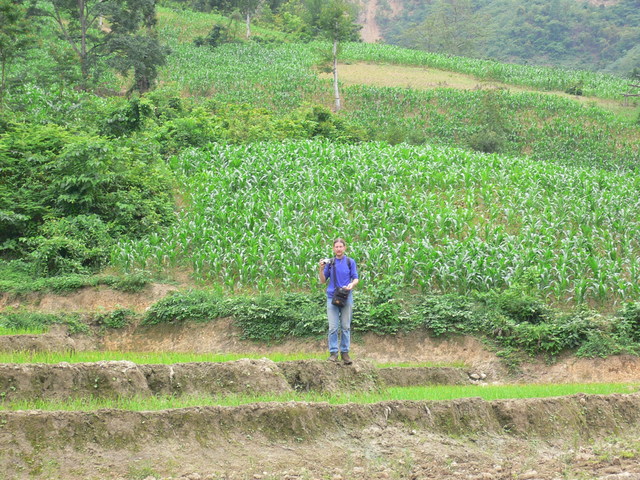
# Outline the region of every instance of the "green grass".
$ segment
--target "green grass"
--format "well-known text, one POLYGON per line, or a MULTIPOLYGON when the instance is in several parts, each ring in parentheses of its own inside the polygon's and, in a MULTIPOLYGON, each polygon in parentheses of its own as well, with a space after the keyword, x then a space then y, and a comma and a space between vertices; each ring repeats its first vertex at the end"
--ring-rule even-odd
POLYGON ((35 327, 31 328, 9 328, 0 326, 0 336, 5 335, 33 335, 47 333, 48 329, 44 327, 40 328, 35 327))
POLYGON ((487 401, 503 399, 556 397, 581 393, 607 395, 637 393, 640 389, 640 384, 547 384, 464 386, 431 386, 391 388, 376 392, 356 393, 346 393, 334 395, 314 393, 299 393, 293 392, 284 394, 255 396, 241 395, 222 396, 146 397, 107 399, 88 398, 63 401, 52 401, 36 400, 7 403, 0 403, 0 410, 93 411, 106 408, 133 411, 154 411, 168 409, 209 406, 237 406, 254 403, 273 402, 326 402, 333 405, 352 403, 369 404, 387 401, 445 401, 454 399, 479 397, 487 401))
POLYGON ((324 359, 324 353, 305 353, 283 354, 276 353, 262 354, 245 354, 191 353, 169 352, 128 352, 106 351, 60 352, 38 352, 21 351, 17 352, 0 352, 0 363, 12 363, 16 364, 35 363, 55 364, 63 362, 72 363, 78 363, 104 361, 128 361, 139 364, 167 364, 205 362, 213 362, 217 363, 233 361, 241 359, 256 359, 267 358, 275 362, 312 359, 324 359))
POLYGON ((435 368, 442 367, 461 368, 465 368, 469 366, 463 362, 390 362, 388 363, 382 363, 375 365, 379 368, 388 368, 392 367, 407 368, 435 368))

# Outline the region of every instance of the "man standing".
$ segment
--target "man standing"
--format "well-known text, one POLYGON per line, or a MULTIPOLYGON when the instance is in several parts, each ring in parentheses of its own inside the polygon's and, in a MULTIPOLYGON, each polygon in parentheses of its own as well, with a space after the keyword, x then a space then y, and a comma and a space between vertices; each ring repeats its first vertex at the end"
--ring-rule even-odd
POLYGON ((357 270, 355 261, 345 255, 346 249, 346 243, 341 237, 333 241, 333 250, 335 257, 329 261, 323 259, 319 265, 319 279, 321 283, 329 282, 327 288, 327 311, 329 327, 328 338, 329 356, 328 361, 338 362, 338 351, 344 364, 348 365, 352 364, 349 354, 350 346, 350 328, 353 312, 353 294, 352 290, 359 282, 357 270), (340 287, 346 288, 349 292, 347 300, 343 306, 334 305, 332 301, 335 290, 340 287), (338 331, 340 327, 340 345, 338 345, 338 331))

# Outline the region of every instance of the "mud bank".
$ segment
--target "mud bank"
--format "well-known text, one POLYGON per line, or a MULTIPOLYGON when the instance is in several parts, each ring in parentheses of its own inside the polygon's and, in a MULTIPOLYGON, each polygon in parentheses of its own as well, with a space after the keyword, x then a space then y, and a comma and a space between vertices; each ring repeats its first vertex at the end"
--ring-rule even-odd
POLYGON ((221 363, 182 363, 170 365, 140 365, 127 361, 110 361, 86 363, 32 364, 0 364, 0 399, 7 402, 22 400, 62 400, 70 398, 110 398, 159 395, 182 395, 277 394, 296 391, 315 391, 320 392, 369 391, 386 386, 402 385, 457 384, 472 383, 468 374, 457 368, 413 368, 405 372, 403 368, 376 369, 367 361, 357 361, 350 367, 317 360, 307 360, 276 363, 267 359, 242 359, 237 361, 221 363))
MULTIPOLYGON (((561 478, 557 459, 547 456, 536 464, 536 476, 514 475, 514 468, 532 468, 524 456, 510 460, 505 448, 525 449, 533 459, 550 449, 579 452, 583 445, 594 445, 596 439, 606 437, 609 443, 636 441, 622 434, 636 431, 640 421, 640 395, 577 395, 568 397, 537 399, 488 401, 469 399, 441 402, 386 402, 367 405, 356 404, 336 405, 297 402, 256 404, 234 407, 200 407, 150 412, 103 410, 92 412, 60 412, 24 411, 0 413, 0 477, 8 479, 27 478, 127 478, 134 465, 148 464, 160 478, 320 478, 338 468, 344 472, 340 479, 389 478, 389 471, 407 470, 400 478, 561 478), (434 456, 443 445, 451 453, 466 446, 466 455, 454 461, 434 456), (492 471, 494 476, 455 476, 454 471, 472 472, 472 467, 458 468, 461 462, 471 462, 479 473, 492 471), (493 450, 491 464, 478 464, 489 444, 493 450), (555 466, 542 472, 545 462, 555 466), (535 453, 525 445, 536 445, 535 453), (318 448, 333 445, 327 452, 318 448)), ((626 472, 639 472, 637 459, 624 467, 626 472)), ((595 473, 598 462, 591 462, 590 471, 595 473)))

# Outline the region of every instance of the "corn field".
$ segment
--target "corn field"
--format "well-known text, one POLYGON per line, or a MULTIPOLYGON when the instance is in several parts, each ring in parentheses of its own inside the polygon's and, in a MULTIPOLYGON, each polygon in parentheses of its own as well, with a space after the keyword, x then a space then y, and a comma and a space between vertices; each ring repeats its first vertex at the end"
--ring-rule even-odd
MULTIPOLYGON (((612 113, 559 96, 530 92, 518 93, 506 91, 493 92, 495 113, 489 122, 483 104, 488 92, 441 88, 426 90, 355 85, 342 88, 343 117, 364 129, 373 140, 388 140, 389 131, 402 131, 411 143, 434 143, 453 146, 463 144, 471 137, 498 126, 504 139, 500 152, 513 155, 529 155, 533 158, 567 164, 613 169, 635 169, 640 162, 640 140, 637 127, 619 119, 612 113)), ((299 44, 284 43, 264 45, 255 43, 227 44, 214 48, 196 46, 186 39, 196 31, 203 36, 216 17, 192 12, 184 13, 185 19, 162 9, 160 31, 172 50, 167 66, 161 70, 162 83, 178 84, 185 95, 213 99, 222 103, 245 104, 280 112, 289 112, 307 103, 333 105, 330 81, 320 79, 314 68, 330 45, 322 42, 299 44)), ((627 86, 625 79, 596 73, 514 65, 434 54, 384 45, 351 43, 343 45, 342 60, 347 61, 385 62, 439 68, 539 89, 561 90, 582 81, 586 95, 620 99, 627 86)))
POLYGON ((580 86, 584 95, 607 99, 620 99, 620 93, 628 90, 628 80, 612 75, 602 73, 547 67, 501 63, 496 61, 476 59, 409 49, 390 45, 381 44, 347 43, 343 50, 343 58, 348 61, 359 61, 420 66, 456 72, 471 75, 482 81, 494 81, 512 85, 524 86, 547 91, 564 91, 575 86, 580 86))
POLYGON ((186 205, 173 228, 164 235, 120 244, 113 254, 112 262, 126 269, 143 268, 190 267, 197 277, 224 285, 227 289, 269 291, 283 288, 316 289, 317 260, 331 254, 331 240, 337 236, 346 237, 350 255, 357 259, 364 284, 389 279, 425 292, 465 292, 504 288, 534 271, 542 292, 552 301, 574 303, 589 301, 609 304, 638 298, 640 259, 640 178, 632 174, 587 168, 568 167, 521 158, 479 154, 447 147, 414 147, 380 144, 340 145, 317 141, 212 146, 208 149, 184 151, 169 162, 180 182, 186 205))

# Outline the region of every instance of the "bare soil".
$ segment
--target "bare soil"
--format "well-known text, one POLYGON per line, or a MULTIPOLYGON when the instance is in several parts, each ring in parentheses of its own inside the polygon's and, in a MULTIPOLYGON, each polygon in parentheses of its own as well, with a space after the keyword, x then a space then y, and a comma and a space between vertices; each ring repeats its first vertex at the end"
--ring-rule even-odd
MULTIPOLYGON (((306 479, 357 480, 380 479, 559 479, 640 480, 640 395, 603 396, 587 395, 540 399, 486 401, 475 399, 435 402, 385 402, 368 405, 291 402, 254 404, 235 407, 199 407, 148 412, 101 410, 93 412, 0 411, 0 479, 111 479, 122 480, 181 479, 306 479)), ((137 365, 127 361, 47 365, 0 365, 0 393, 6 401, 120 396, 284 392, 294 390, 337 391, 364 391, 391 385, 527 382, 637 382, 640 378, 640 361, 631 355, 592 360, 565 357, 552 364, 531 360, 516 376, 506 370, 495 354, 474 338, 433 339, 424 331, 406 335, 389 336, 361 335, 353 345, 354 366, 347 367, 317 360, 276 363, 266 360, 242 360, 220 364, 137 365), (376 369, 377 362, 428 362, 465 365, 461 367, 376 369)), ((257 353, 325 352, 324 340, 290 340, 273 346, 242 341, 230 318, 213 322, 131 328, 95 336, 71 336, 61 329, 50 334, 0 338, 0 349, 157 351, 257 353)), ((68 296, 38 295, 16 301, 4 296, 1 306, 76 312, 108 311, 122 306, 142 312, 171 288, 156 285, 142 294, 122 296, 107 289, 88 289, 68 296)))

